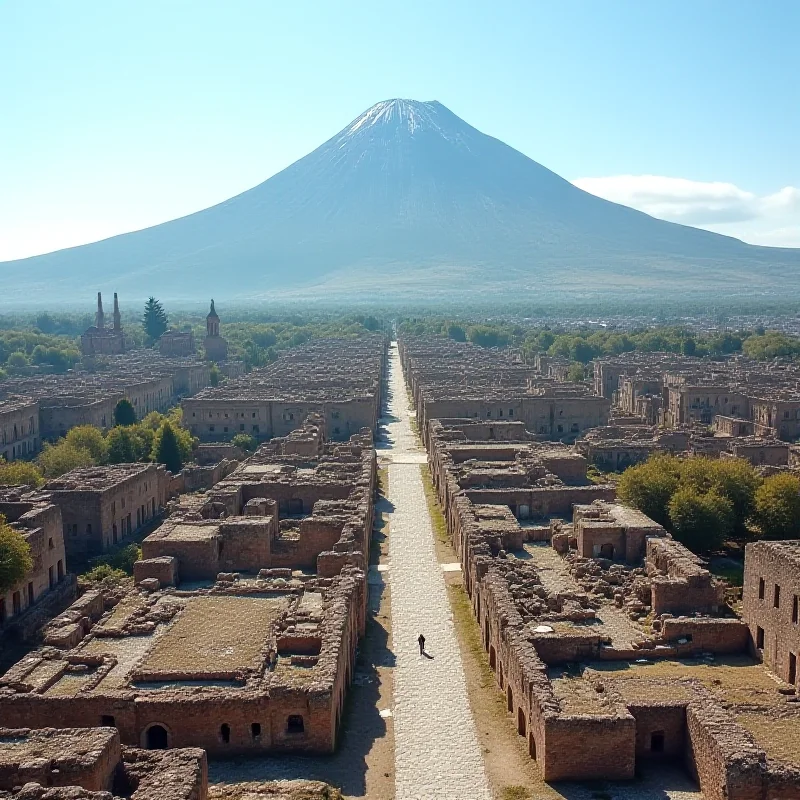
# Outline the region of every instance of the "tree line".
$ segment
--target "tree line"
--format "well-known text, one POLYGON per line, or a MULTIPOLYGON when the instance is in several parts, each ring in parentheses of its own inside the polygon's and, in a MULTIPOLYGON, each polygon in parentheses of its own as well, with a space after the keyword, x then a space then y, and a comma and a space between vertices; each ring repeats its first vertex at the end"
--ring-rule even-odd
POLYGON ((657 453, 643 463, 629 468, 623 473, 617 486, 618 498, 640 510, 671 532, 675 538, 696 553, 706 553, 719 549, 729 536, 741 539, 782 539, 796 537, 800 526, 800 478, 786 472, 763 478, 748 461, 740 459, 711 459, 704 457, 679 457, 657 453))

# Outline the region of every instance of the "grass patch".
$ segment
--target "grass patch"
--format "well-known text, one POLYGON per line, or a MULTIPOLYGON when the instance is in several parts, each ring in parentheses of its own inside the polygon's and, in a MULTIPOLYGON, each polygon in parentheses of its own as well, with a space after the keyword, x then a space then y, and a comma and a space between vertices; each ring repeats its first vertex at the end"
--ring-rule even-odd
POLYGON ((388 497, 388 467, 378 468, 377 480, 378 478, 378 492, 385 497, 388 497))
POLYGON ((446 544, 450 544, 450 541, 444 516, 442 512, 430 474, 428 466, 424 464, 420 464, 420 472, 422 479, 423 487, 434 532, 439 541, 446 544))
POLYGON ((532 800, 533 795, 527 787, 516 785, 503 787, 501 791, 501 800, 532 800))
POLYGON ((736 716, 737 721, 753 735, 759 745, 763 747, 769 757, 781 762, 796 765, 800 763, 800 721, 796 717, 780 718, 775 718, 765 715, 747 713, 736 716))
POLYGON ((451 608, 459 635, 479 665, 481 678, 480 683, 481 688, 489 688, 495 685, 494 673, 489 664, 488 657, 483 648, 480 629, 473 613, 469 597, 462 585, 453 584, 447 587, 451 608))
POLYGON ((156 643, 141 668, 142 673, 156 676, 160 673, 187 672, 199 674, 233 672, 258 666, 258 661, 274 621, 286 606, 286 600, 229 596, 194 597, 170 628, 156 643))

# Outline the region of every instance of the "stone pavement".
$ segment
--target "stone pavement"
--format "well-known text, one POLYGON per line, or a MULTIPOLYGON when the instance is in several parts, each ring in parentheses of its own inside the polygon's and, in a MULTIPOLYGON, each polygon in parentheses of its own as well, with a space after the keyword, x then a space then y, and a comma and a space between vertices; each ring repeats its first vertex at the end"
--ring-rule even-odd
POLYGON ((392 643, 395 656, 394 685, 395 786, 397 800, 489 800, 490 794, 467 695, 463 667, 442 571, 436 556, 433 531, 419 468, 426 458, 410 425, 407 396, 396 346, 392 346, 390 369, 390 414, 383 423, 386 435, 378 454, 389 462, 388 498, 393 507, 390 518, 388 577, 391 590, 392 643), (419 654, 417 638, 423 632, 431 659, 419 654))

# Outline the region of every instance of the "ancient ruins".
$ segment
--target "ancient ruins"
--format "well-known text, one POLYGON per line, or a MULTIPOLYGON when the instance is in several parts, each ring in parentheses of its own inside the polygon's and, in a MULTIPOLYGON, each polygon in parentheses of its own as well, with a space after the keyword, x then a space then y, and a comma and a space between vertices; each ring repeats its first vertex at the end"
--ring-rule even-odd
MULTIPOLYGON (((454 622, 445 608, 443 572, 456 573, 513 729, 545 781, 631 781, 645 768, 677 762, 712 800, 762 800, 800 797, 800 714, 797 661, 800 645, 800 541, 748 544, 741 601, 703 562, 643 512, 622 505, 608 476, 657 452, 746 459, 767 473, 793 469, 800 402, 793 367, 734 358, 717 362, 664 354, 628 354, 594 363, 594 381, 569 382, 565 363, 542 356, 526 364, 516 354, 436 337, 404 337, 390 347, 384 335, 315 340, 284 353, 276 362, 209 387, 206 363, 193 361, 194 342, 182 332, 172 332, 161 352, 146 356, 155 384, 127 368, 144 358, 129 350, 108 356, 105 372, 14 378, 0 406, 3 434, 19 457, 37 451, 41 440, 87 419, 104 428, 118 396, 130 396, 138 412, 182 402, 184 424, 201 440, 192 462, 174 476, 156 464, 125 464, 74 470, 34 490, 14 487, 0 494, 0 512, 29 542, 36 566, 23 582, 0 600, 0 625, 41 640, 0 679, 0 796, 62 800, 68 797, 205 798, 208 759, 335 753, 343 733, 342 711, 357 669, 356 653, 368 624, 371 590, 393 580, 392 646, 405 693, 396 698, 397 797, 409 797, 417 773, 400 752, 404 709, 426 707, 441 693, 435 735, 418 743, 438 760, 445 745, 473 755, 454 768, 478 798, 488 798, 479 746, 469 731, 459 749, 454 725, 471 725, 459 653, 437 640, 428 664, 404 618, 429 605, 455 642, 454 622), (129 585, 93 588, 77 598, 70 565, 138 539, 142 549, 129 585), (420 467, 430 478, 458 564, 440 564, 425 531, 431 523, 420 484, 420 467), (379 466, 387 469, 391 561, 370 565, 379 466), (259 445, 250 455, 230 443, 237 432, 250 435, 259 445), (457 689, 451 697, 440 684, 449 669, 457 689), (44 794, 59 787, 81 787, 83 794, 44 794), (439 677, 438 688, 422 684, 426 671, 439 677)), ((222 360, 227 352, 212 303, 204 349, 222 360)), ((100 315, 86 342, 96 349, 112 346, 100 315)))
MULTIPOLYGON (((614 503, 614 488, 586 481, 587 459, 577 450, 544 441, 553 429, 536 431, 518 421, 522 380, 535 393, 536 380, 498 355, 499 374, 485 392, 482 407, 477 399, 442 402, 444 375, 456 373, 452 344, 408 339, 400 342, 400 353, 427 444, 431 472, 491 666, 518 730, 546 780, 631 779, 640 762, 682 757, 708 797, 796 796, 800 782, 800 763, 787 756, 767 733, 773 725, 795 740, 800 732, 800 712, 789 702, 797 692, 797 542, 749 545, 745 573, 744 620, 735 616, 725 602, 724 589, 697 558, 645 515, 614 503), (446 407, 449 418, 434 419, 433 412, 446 407), (762 658, 776 674, 771 676, 758 662, 762 658)), ((698 389, 681 386, 677 393, 692 400, 698 389)), ((562 409, 553 403, 550 419, 562 419, 562 409)), ((599 367, 599 389, 609 379, 599 367)), ((573 406, 570 417, 579 419, 582 412, 573 406)), ((467 387, 458 394, 478 394, 467 387)))

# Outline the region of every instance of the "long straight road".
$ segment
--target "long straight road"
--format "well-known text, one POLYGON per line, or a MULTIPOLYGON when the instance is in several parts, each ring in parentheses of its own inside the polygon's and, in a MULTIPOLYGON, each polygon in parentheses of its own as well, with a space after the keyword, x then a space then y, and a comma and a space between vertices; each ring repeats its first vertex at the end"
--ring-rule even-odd
POLYGON ((395 787, 397 800, 490 800, 490 793, 483 765, 483 759, 469 705, 462 662, 443 575, 436 557, 433 530, 419 467, 427 460, 410 423, 409 405, 397 347, 394 343, 390 354, 389 393, 389 415, 384 424, 384 440, 378 444, 380 457, 389 461, 388 498, 393 507, 389 522, 389 581, 391 589, 392 642, 395 658, 394 683, 395 787), (419 654, 417 638, 423 632, 431 659, 419 654))

